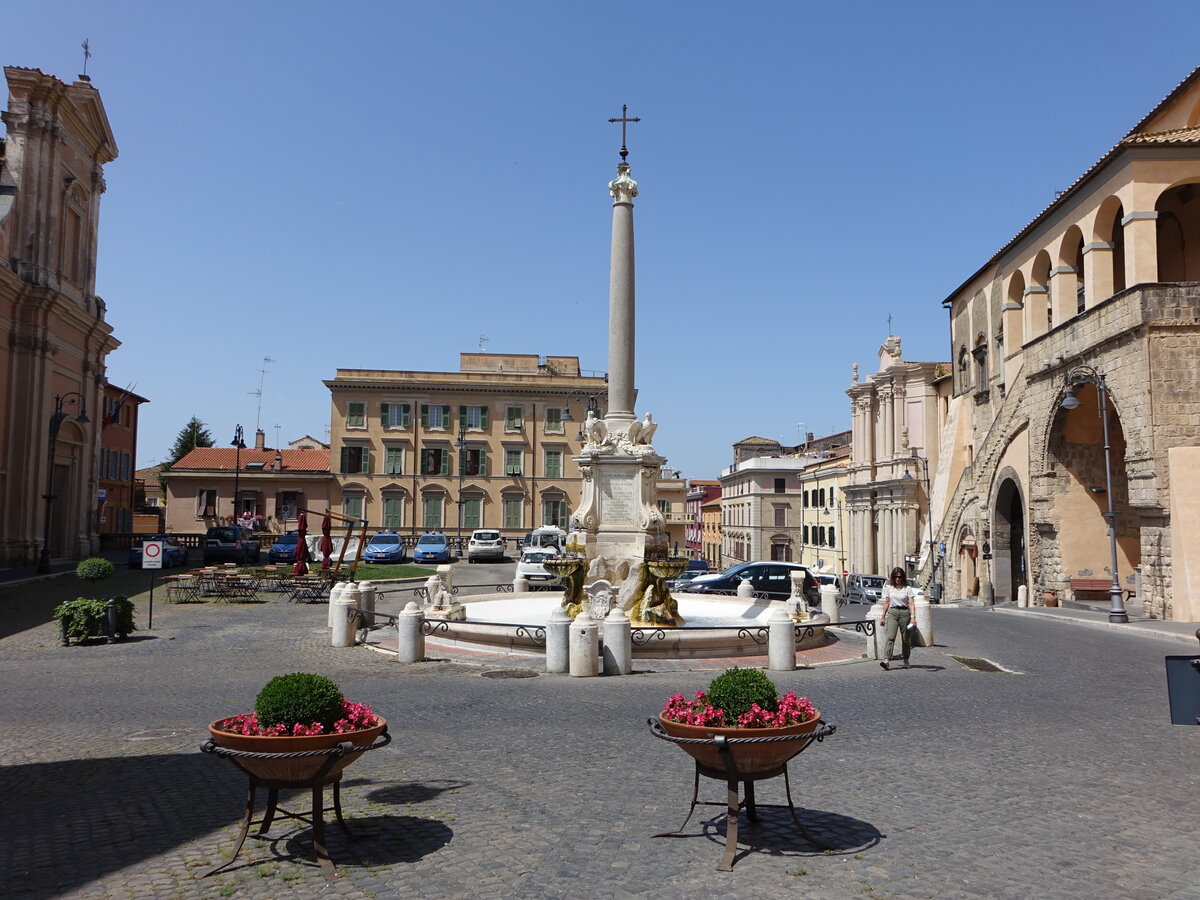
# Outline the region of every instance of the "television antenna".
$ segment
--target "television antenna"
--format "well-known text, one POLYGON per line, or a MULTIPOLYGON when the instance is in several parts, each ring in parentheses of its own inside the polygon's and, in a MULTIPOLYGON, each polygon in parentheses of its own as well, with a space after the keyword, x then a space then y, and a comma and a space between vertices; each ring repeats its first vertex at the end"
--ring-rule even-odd
POLYGON ((276 423, 274 427, 276 434, 276 438, 275 443, 276 449, 280 449, 280 436, 281 424, 276 423))
POLYGON ((485 335, 481 334, 479 337, 479 341, 478 346, 481 353, 484 351, 484 344, 488 343, 489 339, 485 335))
POLYGON ((259 369, 260 375, 260 382, 257 390, 248 393, 257 397, 258 401, 256 415, 256 431, 260 430, 261 414, 261 405, 265 376, 267 372, 266 366, 276 361, 269 357, 263 357, 263 368, 259 369))

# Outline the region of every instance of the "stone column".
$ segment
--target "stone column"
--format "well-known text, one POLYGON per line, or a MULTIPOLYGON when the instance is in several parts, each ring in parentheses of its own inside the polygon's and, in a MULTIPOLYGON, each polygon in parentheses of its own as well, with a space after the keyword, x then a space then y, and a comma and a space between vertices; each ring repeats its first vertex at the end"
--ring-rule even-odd
POLYGON ((1077 303, 1076 274, 1074 267, 1064 265, 1055 267, 1050 273, 1050 300, 1053 313, 1053 320, 1056 325, 1060 324, 1076 314, 1077 303))
POLYGON ((893 395, 891 390, 880 391, 880 429, 882 433, 882 459, 891 460, 895 452, 893 425, 894 412, 893 405, 893 395))
POLYGON ((1093 242, 1085 245, 1083 249, 1085 298, 1088 308, 1099 301, 1113 295, 1112 245, 1104 242, 1093 242))
POLYGON ((1126 215, 1122 221, 1125 241, 1125 270, 1127 287, 1139 284, 1156 282, 1158 280, 1156 211, 1134 211, 1126 215))
POLYGON ((629 164, 623 160, 617 167, 617 177, 609 185, 609 190, 614 199, 613 211, 610 275, 609 345, 608 370, 609 381, 607 422, 630 422, 634 420, 635 362, 635 303, 633 201, 638 193, 637 184, 631 177, 629 164))

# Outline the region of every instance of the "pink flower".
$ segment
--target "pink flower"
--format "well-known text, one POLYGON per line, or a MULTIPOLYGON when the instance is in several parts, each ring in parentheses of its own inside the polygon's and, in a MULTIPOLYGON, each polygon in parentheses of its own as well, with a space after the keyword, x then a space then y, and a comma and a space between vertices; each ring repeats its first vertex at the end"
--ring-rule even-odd
POLYGON ((296 723, 290 728, 282 724, 263 726, 259 723, 257 713, 240 714, 221 721, 216 726, 221 730, 236 734, 255 736, 311 736, 329 733, 352 733, 373 727, 379 722, 369 705, 347 701, 343 697, 343 716, 327 729, 320 722, 313 722, 308 724, 296 723))

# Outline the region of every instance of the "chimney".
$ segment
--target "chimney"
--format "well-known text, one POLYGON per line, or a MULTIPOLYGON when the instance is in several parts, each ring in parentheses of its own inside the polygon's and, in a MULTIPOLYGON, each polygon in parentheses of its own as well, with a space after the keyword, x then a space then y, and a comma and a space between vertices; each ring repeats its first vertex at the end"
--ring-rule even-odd
POLYGON ((805 442, 806 444, 810 443, 814 441, 814 432, 806 432, 806 438, 805 442))
POLYGON ((282 471, 282 454, 281 450, 277 449, 272 467, 272 471, 278 472, 282 471))
POLYGON ((261 450, 265 449, 265 432, 260 428, 256 431, 255 438, 255 450, 261 450))

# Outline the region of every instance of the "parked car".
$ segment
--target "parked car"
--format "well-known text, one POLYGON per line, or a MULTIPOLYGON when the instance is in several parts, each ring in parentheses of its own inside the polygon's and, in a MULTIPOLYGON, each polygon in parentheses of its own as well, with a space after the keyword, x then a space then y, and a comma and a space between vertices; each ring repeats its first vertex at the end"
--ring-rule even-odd
POLYGON ((504 560, 504 543, 499 531, 494 529, 477 529, 472 532, 468 545, 467 554, 469 564, 481 559, 504 560))
POLYGON ((268 551, 268 562, 272 564, 291 562, 295 561, 298 536, 297 532, 289 532, 278 537, 268 551))
POLYGON ((243 564, 257 563, 260 559, 261 547, 259 540, 245 527, 234 525, 208 527, 203 548, 203 560, 205 564, 216 562, 235 562, 243 564))
POLYGON ((174 536, 166 534, 159 534, 147 537, 135 539, 130 548, 128 560, 129 568, 142 568, 142 543, 146 540, 163 542, 162 563, 162 568, 168 568, 178 565, 186 565, 188 561, 188 550, 180 544, 174 536))
POLYGON ((873 604, 879 600, 886 582, 885 577, 881 575, 851 574, 848 578, 845 592, 843 598, 845 602, 873 604))
POLYGON ((448 537, 440 532, 427 532, 418 538, 412 554, 413 562, 450 562, 450 545, 448 537))
POLYGON ((686 570, 679 576, 667 581, 668 590, 686 592, 688 589, 688 584, 693 581, 696 577, 708 573, 698 570, 686 570))
POLYGON ((521 556, 516 568, 516 575, 525 577, 528 581, 531 589, 561 586, 559 577, 548 572, 543 565, 544 561, 559 556, 554 548, 531 548, 524 551, 521 556))
POLYGON ((399 563, 404 560, 405 550, 403 539, 394 532, 381 532, 372 536, 368 541, 364 551, 364 561, 372 563, 399 563))
POLYGON ((757 561, 737 564, 719 573, 698 575, 689 582, 686 589, 688 593, 736 594, 738 586, 742 581, 748 581, 754 594, 772 599, 786 599, 791 596, 791 573, 798 570, 805 572, 804 591, 806 600, 810 605, 819 604, 820 598, 816 580, 807 567, 796 563, 772 561, 757 561))

